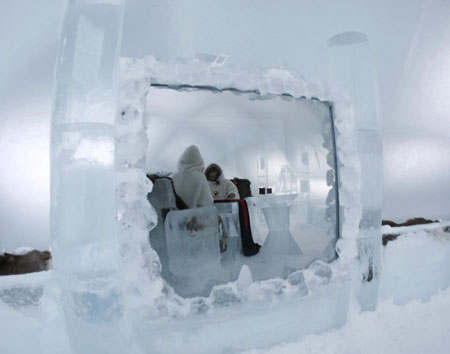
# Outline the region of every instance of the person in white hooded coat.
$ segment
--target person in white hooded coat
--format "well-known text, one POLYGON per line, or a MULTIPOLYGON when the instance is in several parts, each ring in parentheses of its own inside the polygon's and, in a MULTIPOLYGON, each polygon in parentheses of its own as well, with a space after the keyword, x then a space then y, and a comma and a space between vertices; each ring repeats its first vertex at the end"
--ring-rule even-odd
POLYGON ((237 188, 235 184, 229 180, 224 177, 222 169, 219 165, 213 163, 208 166, 205 171, 205 176, 208 181, 210 190, 214 200, 231 199, 240 199, 239 193, 237 188))
POLYGON ((207 181, 203 173, 204 167, 204 162, 200 152, 197 146, 191 145, 183 152, 178 161, 177 170, 172 176, 174 187, 176 192, 190 208, 209 206, 213 205, 213 199, 211 195, 207 181))

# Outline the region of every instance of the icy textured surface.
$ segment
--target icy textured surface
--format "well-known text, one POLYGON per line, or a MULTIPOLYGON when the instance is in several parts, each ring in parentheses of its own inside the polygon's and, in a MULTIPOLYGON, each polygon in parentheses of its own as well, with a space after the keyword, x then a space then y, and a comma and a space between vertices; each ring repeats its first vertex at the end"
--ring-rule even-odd
POLYGON ((369 48, 369 43, 366 35, 354 32, 344 32, 329 39, 328 44, 331 72, 331 80, 346 90, 349 94, 354 106, 357 150, 360 163, 360 179, 361 183, 360 192, 360 200, 362 207, 362 212, 358 237, 358 255, 362 273, 362 285, 358 291, 358 297, 362 307, 368 309, 376 309, 377 292, 379 281, 381 232, 380 228, 381 222, 383 187, 383 161, 381 131, 381 123, 378 104, 378 88, 375 69, 369 48))
MULTIPOLYGON (((133 349, 140 353, 210 353, 219 351, 233 353, 296 353, 300 352, 313 353, 328 351, 335 353, 378 353, 381 345, 384 352, 393 354, 408 348, 408 352, 420 354, 432 348, 434 353, 445 354, 448 348, 448 319, 450 306, 449 279, 450 259, 450 234, 443 231, 450 223, 394 229, 385 228, 384 232, 399 231, 403 235, 385 246, 381 290, 382 301, 375 312, 357 313, 350 309, 350 320, 345 324, 350 288, 344 284, 349 281, 334 265, 316 261, 309 269, 290 274, 286 281, 278 279, 260 282, 254 280, 248 266, 241 270, 236 281, 215 287, 210 296, 185 299, 178 298, 166 287, 166 302, 155 301, 164 316, 146 317, 137 312, 129 314, 128 319, 133 325, 133 349), (391 301, 397 304, 408 302, 407 306, 395 306, 391 301), (330 332, 329 328, 340 328, 330 332)), ((64 314, 58 306, 58 292, 54 284, 53 271, 14 276, 0 277, 0 305, 1 325, 0 352, 15 354, 31 352, 38 354, 69 353, 68 339, 65 330, 64 314), (38 291, 42 296, 32 296, 33 301, 10 301, 5 295, 13 291, 23 299, 38 291)), ((156 288, 151 294, 161 294, 156 288)))
MULTIPOLYGON (((142 59, 122 59, 121 64, 121 70, 128 77, 140 77, 140 82, 162 82, 172 85, 178 85, 185 84, 210 86, 220 88, 233 87, 242 90, 259 90, 261 94, 272 93, 276 94, 287 93, 297 97, 316 97, 324 101, 333 101, 334 124, 337 133, 336 138, 341 183, 340 190, 340 201, 343 217, 341 228, 343 238, 338 243, 338 249, 341 256, 350 259, 356 254, 356 244, 353 237, 357 234, 361 215, 359 196, 359 187, 360 166, 356 154, 356 141, 353 135, 354 126, 353 117, 353 109, 348 98, 340 89, 330 89, 309 83, 296 73, 283 69, 278 68, 266 69, 254 66, 250 67, 242 67, 228 58, 219 65, 214 60, 218 58, 205 58, 199 57, 187 60, 173 60, 160 61, 153 57, 149 57, 142 59)), ((145 109, 141 104, 138 109, 145 109)), ((140 91, 133 93, 138 96, 140 91)))
MULTIPOLYGON (((151 328, 158 333, 170 337, 170 342, 159 342, 157 348, 141 342, 135 349, 140 348, 140 353, 169 352, 199 353, 216 352, 218 348, 231 353, 261 354, 298 353, 361 353, 378 354, 382 349, 383 353, 396 354, 403 351, 420 354, 429 351, 438 354, 446 354, 450 345, 448 317, 450 316, 450 290, 446 289, 434 295, 428 301, 414 301, 405 306, 398 306, 389 301, 382 301, 376 312, 353 313, 348 322, 340 328, 332 331, 305 336, 301 336, 293 330, 305 325, 304 320, 294 321, 299 317, 295 307, 278 315, 269 308, 272 317, 265 322, 261 315, 238 317, 240 323, 234 322, 234 327, 224 325, 224 319, 229 320, 237 314, 229 314, 225 311, 218 311, 213 315, 219 333, 209 332, 207 337, 202 336, 203 341, 196 342, 196 333, 180 339, 181 328, 175 324, 170 328, 151 328), (261 343, 252 346, 248 339, 238 335, 245 326, 254 329, 253 335, 261 343), (276 327, 290 334, 282 341, 277 341, 277 330, 269 324, 279 325, 285 322, 290 319, 290 326, 276 327), (236 337, 250 344, 239 347, 232 346, 229 337, 236 337)), ((0 349, 1 353, 20 354, 30 352, 40 354, 69 353, 68 341, 64 331, 63 313, 56 307, 55 294, 47 281, 36 281, 41 273, 33 273, 25 280, 19 276, 0 279, 0 289, 5 286, 14 287, 35 284, 45 285, 46 294, 38 307, 15 309, 0 301, 1 329, 0 349)), ((148 337, 148 323, 142 322, 134 329, 137 336, 148 337)), ((403 253, 400 246, 395 252, 395 256, 411 258, 408 252, 403 253)), ((199 322, 189 321, 184 324, 198 329, 199 322)), ((205 309, 205 302, 195 301, 195 306, 205 309)), ((235 299, 233 289, 229 289, 229 300, 235 299)), ((405 278, 412 273, 404 273, 405 278)), ((319 307, 314 311, 321 312, 319 307)), ((418 252, 422 254, 423 248, 418 252)))
MULTIPOLYGON (((207 353, 218 348, 206 338, 217 336, 217 327, 208 325, 225 310, 222 330, 229 334, 222 348, 246 348, 280 342, 292 334, 318 332, 341 325, 346 321, 350 288, 348 268, 356 254, 355 237, 358 229, 360 214, 359 201, 354 197, 359 195, 358 168, 354 147, 351 106, 336 93, 308 83, 296 74, 280 68, 263 69, 256 67, 241 68, 230 61, 215 62, 197 58, 192 60, 159 62, 153 58, 141 60, 124 61, 122 68, 122 85, 120 107, 115 135, 117 146, 115 154, 119 178, 117 187, 120 249, 125 278, 124 299, 128 307, 123 316, 126 334, 134 338, 133 343, 162 352, 173 352, 186 346, 185 338, 193 338, 187 348, 207 353), (156 216, 150 207, 144 207, 151 186, 141 169, 144 158, 142 148, 146 146, 146 139, 141 133, 147 125, 145 94, 150 81, 155 79, 174 84, 203 84, 218 87, 235 87, 239 89, 255 89, 263 93, 286 93, 298 98, 316 96, 322 101, 334 101, 337 146, 341 165, 342 198, 341 205, 343 214, 342 235, 335 248, 341 257, 330 265, 315 264, 294 278, 258 281, 249 267, 241 271, 237 280, 215 287, 213 281, 205 284, 205 289, 213 289, 208 297, 181 298, 160 276, 161 265, 155 252, 150 249, 146 232, 154 226, 156 216), (251 313, 260 318, 258 322, 269 324, 264 330, 267 335, 277 329, 277 336, 268 336, 263 343, 256 343, 251 313), (304 314, 293 326, 286 323, 284 319, 293 312, 304 314), (246 342, 240 343, 244 328, 248 335, 246 342), (278 320, 271 323, 275 315, 278 320), (237 304, 246 305, 244 309, 237 304), (284 329, 279 330, 281 322, 284 329)), ((115 291, 116 282, 92 283, 107 286, 107 293, 97 295, 70 293, 69 300, 75 303, 80 301, 92 306, 82 315, 89 320, 90 309, 105 308, 99 305, 108 303, 113 311, 105 312, 103 319, 120 318, 120 294, 115 291)), ((199 230, 191 218, 190 227, 177 225, 174 229, 183 231, 186 236, 199 230)), ((119 326, 111 327, 109 322, 102 335, 110 336, 119 326)), ((222 283, 227 274, 219 274, 213 266, 208 271, 213 272, 222 283)), ((93 333, 89 326, 84 326, 83 337, 93 333)), ((171 268, 177 272, 184 269, 175 263, 171 268)), ((289 188, 288 173, 282 188, 289 188)), ((219 264, 218 259, 209 254, 213 263, 219 264)), ((95 163, 104 163, 104 159, 96 157, 95 163)), ((214 246, 218 253, 218 239, 214 239, 214 246)), ((310 188, 304 185, 299 191, 305 192, 310 188)), ((283 275, 287 276, 293 269, 287 269, 283 275)), ((188 285, 195 278, 186 278, 188 285)), ((209 276, 199 280, 214 279, 209 276)), ((79 156, 92 156, 84 153, 79 156)), ((75 320, 69 323, 77 325, 75 320)))
POLYGON ((120 257, 117 231, 115 194, 116 186, 116 173, 114 163, 115 134, 114 127, 117 105, 117 62, 122 19, 122 1, 101 2, 93 1, 71 1, 68 6, 64 23, 56 79, 56 90, 52 120, 51 155, 52 159, 51 184, 51 224, 52 246, 55 274, 61 293, 58 298, 62 304, 72 353, 85 353, 89 351, 119 353, 126 351, 126 336, 120 335, 123 331, 123 299, 120 269, 120 257))
POLYGON ((147 317, 156 312, 155 303, 162 294, 164 283, 160 276, 161 268, 161 263, 155 250, 151 248, 149 241, 149 232, 158 224, 158 216, 154 209, 149 203, 147 197, 152 190, 152 183, 147 177, 143 169, 145 160, 145 151, 148 144, 146 130, 147 117, 144 113, 145 103, 141 96, 146 94, 147 87, 140 79, 128 74, 126 79, 121 78, 119 111, 116 117, 115 134, 116 141, 115 160, 117 177, 116 196, 119 239, 124 290, 123 291, 125 302, 127 306, 124 318, 125 325, 131 332, 133 327, 130 317, 136 314, 143 317, 147 317), (130 94, 137 91, 138 95, 130 94))
MULTIPOLYGON (((201 84, 220 88, 233 87, 243 90, 248 89, 256 89, 263 93, 288 93, 296 97, 301 96, 310 97, 314 95, 322 100, 334 102, 334 117, 337 134, 336 139, 340 165, 341 179, 341 195, 342 237, 337 243, 336 248, 330 246, 328 252, 332 255, 335 250, 341 255, 335 267, 345 269, 355 257, 356 253, 355 235, 357 234, 361 214, 359 200, 359 165, 356 157, 355 142, 352 136, 353 127, 351 106, 339 91, 325 89, 308 83, 301 77, 284 69, 263 69, 256 67, 247 67, 243 68, 230 60, 226 60, 217 65, 215 58, 201 57, 188 60, 179 60, 159 61, 151 56, 142 60, 134 59, 124 59, 121 64, 123 76, 123 80, 133 79, 135 84, 126 85, 128 100, 134 100, 134 111, 145 112, 145 102, 139 101, 142 97, 143 88, 151 82, 162 82, 173 85, 182 84, 201 84), (174 67, 177 73, 174 75, 174 67), (242 76, 244 70, 246 75, 242 76)), ((275 297, 278 291, 269 280, 267 284, 267 291, 275 297)), ((171 301, 169 297, 167 305, 174 309, 180 307, 171 305, 171 301)), ((327 202, 330 206, 334 202, 331 195, 327 202)), ((182 308, 190 307, 184 299, 182 308)), ((309 187, 305 186, 300 191, 307 191, 309 187)), ((311 218, 315 216, 313 208, 311 218)), ((304 166, 308 164, 305 158, 304 166)), ((264 225, 261 232, 264 233, 264 225)), ((254 276, 258 274, 252 271, 254 276)))
POLYGON ((365 34, 356 32, 344 32, 333 37, 328 40, 328 44, 330 59, 330 66, 331 80, 348 91, 354 104, 356 129, 361 130, 370 130, 381 131, 381 121, 378 113, 379 95, 375 69, 370 51, 368 38, 365 34))
POLYGON ((166 218, 165 225, 167 240, 167 246, 169 262, 169 268, 174 274, 179 275, 190 273, 193 271, 201 271, 205 268, 214 267, 218 267, 220 263, 220 258, 217 211, 214 207, 207 207, 181 211, 170 211, 166 218))
POLYGON ((0 316, 2 320, 0 327, 1 334, 0 341, 0 353, 18 354, 31 351, 38 353, 48 353, 50 348, 50 352, 57 353, 70 353, 69 339, 67 335, 64 315, 59 298, 60 293, 56 284, 53 271, 48 271, 21 275, 0 277, 0 316))

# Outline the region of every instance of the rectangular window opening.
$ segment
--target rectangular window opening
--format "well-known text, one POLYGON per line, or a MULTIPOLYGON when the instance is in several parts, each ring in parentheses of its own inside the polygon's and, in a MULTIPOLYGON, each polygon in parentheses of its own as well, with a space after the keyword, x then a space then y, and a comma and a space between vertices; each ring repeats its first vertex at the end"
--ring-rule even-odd
POLYGON ((182 296, 207 296, 214 286, 236 280, 243 265, 250 267, 253 280, 264 280, 277 277, 285 277, 317 260, 330 262, 337 258, 335 246, 339 234, 338 199, 335 143, 331 109, 329 103, 284 95, 260 95, 257 91, 219 90, 214 88, 170 87, 163 85, 150 88, 147 98, 146 108, 149 115, 147 169, 154 181, 153 191, 148 196, 158 215, 158 224, 150 233, 150 243, 160 257, 163 277, 182 296), (211 164, 219 165, 223 174, 220 180, 215 179, 217 173, 199 178, 190 179, 188 171, 175 177, 178 161, 184 150, 191 145, 197 146, 204 161, 204 168, 211 164), (191 199, 199 183, 206 183, 212 196, 216 197, 215 203, 184 209, 173 192, 191 199), (240 196, 226 193, 222 178, 234 184, 240 196), (167 176, 176 179, 173 184, 167 176))

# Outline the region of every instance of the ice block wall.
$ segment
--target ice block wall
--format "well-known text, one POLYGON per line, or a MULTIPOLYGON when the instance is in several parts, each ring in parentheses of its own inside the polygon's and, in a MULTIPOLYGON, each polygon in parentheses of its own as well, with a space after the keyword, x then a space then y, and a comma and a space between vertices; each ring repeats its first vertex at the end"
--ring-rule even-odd
POLYGON ((122 30, 123 0, 71 0, 68 5, 62 33, 61 45, 56 74, 56 88, 51 130, 51 231, 55 273, 61 292, 62 303, 65 313, 66 325, 73 353, 127 353, 121 334, 123 308, 119 272, 119 250, 116 231, 114 144, 114 129, 117 100, 116 76, 120 39, 122 30))
POLYGON ((357 295, 362 309, 372 310, 376 308, 379 284, 380 268, 381 228, 381 221, 383 182, 381 122, 378 110, 378 88, 375 68, 372 62, 367 35, 356 32, 345 32, 328 39, 328 46, 331 81, 347 91, 354 106, 355 126, 357 149, 361 167, 361 189, 360 200, 362 207, 362 217, 360 223, 358 238, 358 255, 361 267, 361 279, 356 279, 357 287, 357 295))

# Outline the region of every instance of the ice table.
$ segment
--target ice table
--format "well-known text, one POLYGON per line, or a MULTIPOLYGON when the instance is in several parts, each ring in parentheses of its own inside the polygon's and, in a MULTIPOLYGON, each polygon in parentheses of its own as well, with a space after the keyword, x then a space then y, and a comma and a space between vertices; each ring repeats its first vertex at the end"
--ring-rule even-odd
POLYGON ((271 194, 267 195, 260 195, 246 199, 258 208, 262 209, 269 231, 267 238, 260 252, 263 257, 270 257, 282 255, 299 256, 303 254, 303 253, 293 238, 289 230, 290 222, 290 209, 298 194, 290 194, 280 195, 271 194))

